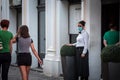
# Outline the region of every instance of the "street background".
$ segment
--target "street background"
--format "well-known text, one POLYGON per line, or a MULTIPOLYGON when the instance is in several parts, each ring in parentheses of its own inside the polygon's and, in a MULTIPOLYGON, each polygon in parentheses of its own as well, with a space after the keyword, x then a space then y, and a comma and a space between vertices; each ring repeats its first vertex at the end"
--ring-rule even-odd
MULTIPOLYGON (((29 80, 63 80, 63 77, 48 77, 48 76, 46 76, 43 74, 42 70, 36 70, 36 69, 32 69, 30 70, 30 74, 29 74, 29 80)), ((9 69, 8 80, 23 80, 21 79, 21 74, 20 74, 19 68, 17 66, 10 66, 10 69, 9 69)), ((0 74, 0 80, 1 80, 1 74, 0 74)), ((1 72, 0 72, 1 73, 1 72)))

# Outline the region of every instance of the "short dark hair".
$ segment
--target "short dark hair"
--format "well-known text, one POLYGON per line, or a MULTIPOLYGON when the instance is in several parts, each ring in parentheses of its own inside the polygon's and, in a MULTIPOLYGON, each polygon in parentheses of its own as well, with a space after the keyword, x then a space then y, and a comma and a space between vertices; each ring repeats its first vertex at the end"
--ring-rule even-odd
POLYGON ((78 22, 78 23, 83 25, 84 27, 86 23, 86 22, 82 20, 83 21, 78 22))
POLYGON ((30 37, 29 33, 29 29, 28 29, 27 25, 21 25, 20 28, 20 36, 24 38, 26 38, 30 37))
POLYGON ((9 26, 9 22, 10 24, 9 20, 5 19, 4 19, 2 20, 1 20, 0 24, 2 28, 6 27, 7 29, 9 26))
POLYGON ((110 29, 116 27, 116 25, 111 23, 110 25, 109 23, 109 27, 110 29))

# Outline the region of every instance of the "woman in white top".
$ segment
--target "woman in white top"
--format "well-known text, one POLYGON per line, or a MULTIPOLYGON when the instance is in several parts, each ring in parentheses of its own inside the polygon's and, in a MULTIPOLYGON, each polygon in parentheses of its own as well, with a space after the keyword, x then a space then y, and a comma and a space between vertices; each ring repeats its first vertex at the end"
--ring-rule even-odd
POLYGON ((79 33, 76 39, 76 43, 72 44, 67 44, 70 46, 76 46, 76 67, 77 71, 76 69, 77 73, 77 79, 75 80, 78 80, 79 75, 81 78, 81 80, 88 80, 89 72, 89 65, 88 61, 89 63, 88 59, 89 61, 88 56, 88 46, 89 36, 86 30, 85 29, 85 21, 81 21, 79 22, 78 23, 78 27, 79 33))

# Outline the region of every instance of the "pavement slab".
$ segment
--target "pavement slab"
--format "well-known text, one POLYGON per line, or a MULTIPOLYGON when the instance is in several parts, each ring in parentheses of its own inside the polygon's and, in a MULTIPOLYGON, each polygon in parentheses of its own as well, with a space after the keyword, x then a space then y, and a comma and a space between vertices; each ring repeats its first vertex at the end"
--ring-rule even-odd
MULTIPOLYGON (((49 77, 43 74, 44 73, 38 70, 31 69, 30 72, 29 76, 29 80, 63 80, 63 77, 49 77)), ((22 80, 21 77, 21 75, 18 67, 16 66, 10 66, 8 77, 8 80, 22 80)), ((1 80, 1 74, 0 76, 0 80, 1 80)))

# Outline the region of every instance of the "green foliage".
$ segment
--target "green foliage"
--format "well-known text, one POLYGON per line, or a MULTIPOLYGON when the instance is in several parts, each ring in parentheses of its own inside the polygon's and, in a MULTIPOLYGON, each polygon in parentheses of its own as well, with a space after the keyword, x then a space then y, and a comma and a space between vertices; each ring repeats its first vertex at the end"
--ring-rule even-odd
POLYGON ((63 45, 61 48, 60 52, 61 56, 75 56, 76 50, 75 46, 71 46, 63 45))
POLYGON ((101 54, 101 58, 103 62, 120 62, 120 45, 115 46, 117 45, 110 45, 112 46, 108 46, 104 48, 103 49, 101 54))

